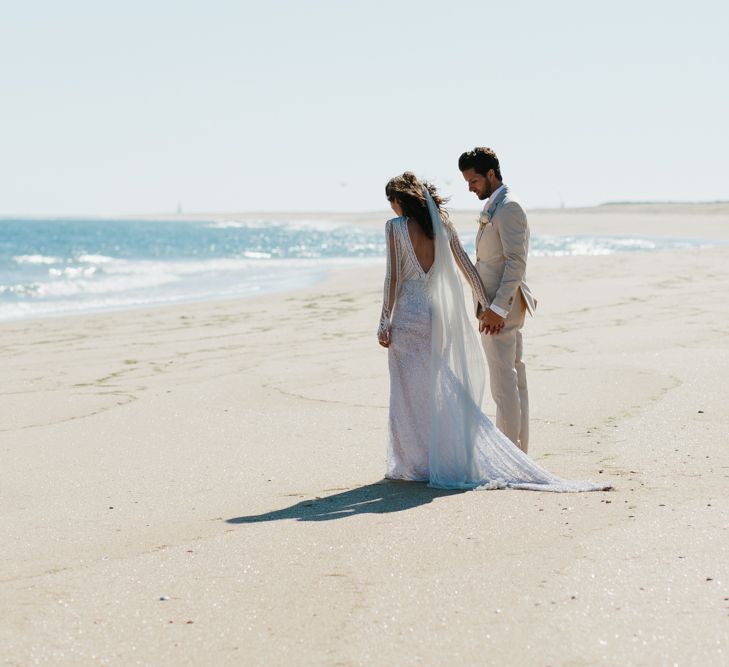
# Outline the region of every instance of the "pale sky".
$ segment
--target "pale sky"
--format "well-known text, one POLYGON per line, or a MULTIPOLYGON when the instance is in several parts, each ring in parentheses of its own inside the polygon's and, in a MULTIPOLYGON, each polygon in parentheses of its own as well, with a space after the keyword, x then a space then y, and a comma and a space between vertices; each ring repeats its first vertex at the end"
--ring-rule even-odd
POLYGON ((527 206, 591 205, 613 200, 729 200, 729 74, 729 4, 726 0, 664 1, 410 0, 199 0, 0 1, 0 215, 116 215, 175 211, 180 201, 185 211, 357 211, 385 209, 384 183, 407 168, 435 182, 451 199, 453 208, 477 207, 457 168, 458 154, 477 145, 492 146, 500 156, 504 178, 527 206))

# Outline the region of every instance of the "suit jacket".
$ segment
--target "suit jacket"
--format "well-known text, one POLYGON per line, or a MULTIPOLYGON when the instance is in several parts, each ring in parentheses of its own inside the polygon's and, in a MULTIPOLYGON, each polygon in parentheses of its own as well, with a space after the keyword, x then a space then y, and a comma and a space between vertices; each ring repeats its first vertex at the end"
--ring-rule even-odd
POLYGON ((524 209, 505 186, 485 214, 488 219, 487 224, 481 224, 476 239, 476 267, 485 289, 489 304, 493 304, 507 312, 511 310, 518 290, 520 290, 530 315, 534 315, 536 301, 525 282, 526 267, 530 234, 526 215, 524 209))

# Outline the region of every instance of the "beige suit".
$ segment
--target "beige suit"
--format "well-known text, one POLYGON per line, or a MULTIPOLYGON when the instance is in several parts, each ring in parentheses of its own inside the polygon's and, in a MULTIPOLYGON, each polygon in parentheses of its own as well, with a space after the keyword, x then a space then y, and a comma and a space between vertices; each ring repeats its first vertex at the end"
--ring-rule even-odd
POLYGON ((477 269, 490 304, 508 313, 504 327, 500 333, 493 335, 482 334, 482 342, 489 368, 491 393, 496 406, 496 426, 524 451, 528 451, 529 423, 528 393, 523 353, 522 329, 527 309, 532 316, 537 303, 525 282, 525 278, 529 241, 529 228, 524 210, 505 187, 489 206, 488 222, 481 225, 476 238, 477 269))

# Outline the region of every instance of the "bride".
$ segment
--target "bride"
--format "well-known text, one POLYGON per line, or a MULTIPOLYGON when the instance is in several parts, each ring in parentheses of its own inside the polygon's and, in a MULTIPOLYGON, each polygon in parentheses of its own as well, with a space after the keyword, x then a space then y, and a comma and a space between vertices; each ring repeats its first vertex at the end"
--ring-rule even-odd
POLYGON ((483 287, 475 269, 464 250, 443 206, 445 202, 432 184, 419 182, 413 173, 407 172, 388 181, 385 193, 397 217, 386 222, 387 262, 382 313, 377 335, 380 345, 387 348, 390 378, 389 434, 386 478, 428 482, 431 487, 450 489, 483 489, 506 488, 552 491, 585 491, 610 489, 609 485, 560 479, 541 468, 499 431, 481 410, 485 386, 485 365, 475 327, 467 315, 462 284, 458 276, 460 270, 484 310, 488 305, 483 287))

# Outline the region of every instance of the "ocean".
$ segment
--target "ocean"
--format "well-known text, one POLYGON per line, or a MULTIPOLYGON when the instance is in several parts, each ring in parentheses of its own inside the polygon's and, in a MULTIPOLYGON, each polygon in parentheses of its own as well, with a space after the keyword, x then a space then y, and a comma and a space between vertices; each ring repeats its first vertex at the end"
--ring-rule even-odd
MULTIPOLYGON (((0 219, 0 321, 237 297, 287 290, 317 283, 333 267, 382 262, 385 254, 384 231, 335 221, 270 219, 246 220, 223 219, 203 221, 81 219, 63 218, 55 219, 0 219)), ((534 256, 602 255, 619 252, 646 251, 703 246, 708 243, 700 240, 630 237, 532 236, 530 254, 534 256)), ((463 244, 472 256, 476 231, 462 235, 463 244)))

